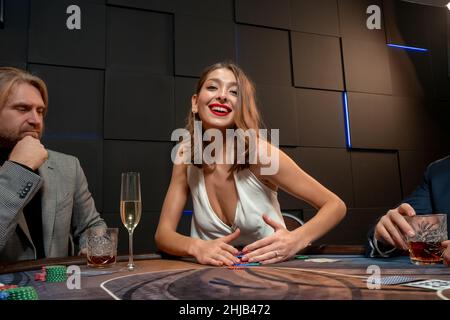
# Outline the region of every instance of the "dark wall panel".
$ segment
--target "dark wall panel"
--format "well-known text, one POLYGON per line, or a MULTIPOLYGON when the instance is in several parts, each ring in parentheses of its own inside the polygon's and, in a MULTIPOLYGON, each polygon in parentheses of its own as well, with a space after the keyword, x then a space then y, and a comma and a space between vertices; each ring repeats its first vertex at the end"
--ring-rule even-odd
POLYGON ((446 156, 446 153, 441 153, 437 151, 429 151, 427 152, 411 150, 399 150, 399 160, 400 170, 402 181, 403 198, 407 196, 422 182, 424 172, 429 164, 437 160, 446 156))
POLYGON ((175 128, 184 128, 185 126, 188 115, 191 111, 191 97, 195 92, 198 79, 196 78, 175 77, 175 128))
POLYGON ((342 103, 342 92, 337 92, 306 89, 295 89, 296 95, 296 106, 298 117, 298 128, 299 142, 301 146, 312 147, 331 147, 346 148, 345 138, 344 113, 342 103))
POLYGON ((350 130, 352 141, 352 146, 356 148, 391 149, 433 149, 438 148, 442 137, 432 117, 433 115, 428 105, 416 99, 404 97, 395 97, 391 96, 356 93, 348 93, 348 103, 350 118, 350 130))
POLYGON ((173 15, 112 7, 108 7, 107 12, 107 44, 106 49, 107 65, 108 69, 123 70, 134 70, 165 75, 173 75, 173 15))
POLYGON ((390 48, 389 51, 390 66, 392 85, 392 94, 398 96, 409 96, 423 98, 433 98, 435 95, 435 89, 432 81, 431 62, 431 58, 430 54, 422 52, 408 51, 397 48, 390 48))
MULTIPOLYGON (((370 228, 372 228, 379 217, 387 212, 388 208, 360 208, 356 209, 349 209, 345 218, 341 222, 341 223, 324 236, 313 243, 315 245, 333 244, 334 245, 364 245, 367 241, 367 235, 370 228)), ((309 220, 315 215, 316 210, 304 210, 305 221, 309 220)))
POLYGON ((355 207, 360 208, 381 207, 392 207, 397 205, 400 201, 402 197, 400 177, 397 154, 396 152, 387 152, 379 153, 367 151, 353 151, 351 155, 355 200, 355 207))
MULTIPOLYGON (((300 210, 306 208, 312 208, 308 203, 289 194, 278 188, 278 198, 282 211, 296 210, 300 210)), ((287 154, 296 164, 302 167, 300 156, 299 147, 282 147, 281 150, 287 154)))
POLYGON ((356 41, 344 38, 342 43, 343 47, 343 55, 346 84, 347 91, 387 94, 392 94, 392 88, 390 75, 388 50, 386 44, 380 44, 375 42, 365 41, 356 41))
POLYGON ((130 171, 141 172, 141 180, 142 206, 143 211, 160 211, 171 176, 172 164, 170 156, 173 144, 169 143, 141 142, 135 141, 117 141, 105 140, 104 145, 104 157, 105 161, 104 166, 104 210, 107 212, 119 212, 121 173, 130 171))
POLYGON ((335 90, 343 90, 343 76, 341 51, 339 38, 335 37, 317 35, 295 32, 291 33, 294 82, 296 87, 304 87, 335 90))
MULTIPOLYGON (((354 205, 353 194, 352 177, 350 155, 348 151, 344 149, 320 148, 302 148, 283 148, 283 151, 293 159, 299 167, 318 181, 327 188, 336 194, 350 207, 354 205)), ((280 189, 279 194, 279 200, 282 209, 303 209, 312 208, 309 204, 288 194, 280 189)))
POLYGON ((142 9, 159 11, 166 12, 174 12, 176 5, 176 0, 106 0, 108 4, 112 5, 116 5, 134 8, 142 9))
POLYGON ((355 148, 390 149, 395 149, 399 147, 405 139, 409 130, 405 130, 405 127, 410 125, 401 120, 402 115, 396 107, 395 100, 392 96, 369 94, 348 92, 348 104, 350 123, 350 129, 352 145, 355 148), (402 126, 398 125, 402 122, 402 126))
POLYGON ((450 12, 447 10, 443 10, 440 8, 432 8, 430 15, 428 29, 431 34, 430 39, 430 50, 433 78, 433 86, 436 90, 436 99, 450 101, 450 12))
POLYGON ((337 36, 340 35, 337 0, 317 0, 313 1, 307 0, 291 0, 291 29, 296 31, 337 36))
POLYGON ((155 76, 139 72, 135 73, 115 72, 106 72, 106 79, 105 128, 105 138, 110 139, 158 140, 165 141, 170 140, 170 135, 174 127, 175 114, 174 101, 174 77, 155 76))
POLYGON ((290 29, 290 0, 237 0, 235 3, 236 22, 244 23, 285 29, 290 29))
POLYGON ((279 129, 280 144, 286 146, 292 145, 293 146, 298 145, 298 137, 297 114, 295 104, 294 89, 289 87, 274 86, 266 85, 257 85, 257 95, 262 117, 264 123, 267 129, 279 129))
POLYGON ((27 62, 27 58, 28 28, 29 0, 4 0, 4 24, 3 28, 0 28, 0 65, 10 65, 14 64, 18 67, 27 62))
POLYGON ((33 0, 31 4, 30 20, 29 49, 28 60, 29 62, 93 68, 104 68, 105 64, 105 5, 98 1, 75 1, 33 0), (65 24, 70 15, 65 12, 70 5, 79 5, 81 12, 81 29, 69 30, 65 24))
POLYGON ((220 61, 235 61, 235 50, 234 23, 230 22, 228 23, 211 19, 199 19, 194 16, 188 16, 180 15, 175 17, 175 74, 185 76, 200 76, 200 74, 205 67, 220 61))
POLYGON ((290 54, 289 43, 289 35, 287 31, 274 30, 270 29, 239 25, 237 28, 237 45, 238 49, 237 60, 240 65, 251 78, 254 82, 267 84, 292 86, 290 54))
POLYGON ((323 148, 304 148, 299 148, 299 166, 314 178, 327 188, 336 194, 346 203, 348 207, 354 207, 354 202, 352 176, 350 154, 347 150, 343 149, 323 148))
POLYGON ((203 18, 212 19, 216 21, 223 21, 234 22, 234 0, 192 0, 188 1, 184 0, 176 0, 176 14, 190 15, 203 18))
POLYGON ((85 139, 103 139, 103 98, 104 90, 103 86, 104 78, 104 71, 30 64, 29 70, 40 77, 46 82, 49 93, 49 107, 45 122, 46 126, 46 135, 54 138, 85 139))
POLYGON ((349 39, 374 42, 385 45, 386 41, 383 10, 383 0, 338 0, 339 14, 340 28, 341 34, 344 39, 349 39), (381 29, 367 29, 367 20, 370 16, 365 12, 370 5, 377 5, 381 10, 381 29))
POLYGON ((425 48, 429 48, 430 42, 429 24, 431 22, 429 18, 430 7, 408 2, 393 0, 384 0, 384 13, 386 25, 386 30, 387 42, 390 43, 425 48))

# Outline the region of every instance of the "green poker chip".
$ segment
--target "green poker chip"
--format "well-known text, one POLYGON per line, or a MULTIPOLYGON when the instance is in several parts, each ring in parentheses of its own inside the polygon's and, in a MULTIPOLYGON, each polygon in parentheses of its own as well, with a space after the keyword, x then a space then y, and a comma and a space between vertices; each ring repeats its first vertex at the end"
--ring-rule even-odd
POLYGON ((20 287, 4 290, 9 293, 8 300, 38 300, 38 295, 34 287, 28 286, 24 287, 20 287))
POLYGON ((53 265, 44 267, 45 268, 46 276, 46 281, 49 282, 63 282, 67 280, 67 267, 62 265, 53 265))

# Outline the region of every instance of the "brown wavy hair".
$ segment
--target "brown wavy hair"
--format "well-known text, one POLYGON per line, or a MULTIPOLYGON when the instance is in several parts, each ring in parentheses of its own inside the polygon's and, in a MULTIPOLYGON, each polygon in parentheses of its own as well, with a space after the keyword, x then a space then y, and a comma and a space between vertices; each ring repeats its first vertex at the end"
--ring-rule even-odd
MULTIPOLYGON (((218 69, 228 69, 233 73, 237 81, 238 92, 237 97, 237 104, 234 111, 234 120, 235 124, 233 129, 241 129, 245 131, 251 129, 255 130, 258 138, 258 133, 261 126, 261 117, 256 103, 255 86, 246 74, 235 64, 231 62, 219 62, 207 67, 203 71, 197 84, 195 94, 199 94, 209 74, 218 69)), ((245 163, 237 164, 237 145, 235 142, 234 161, 230 171, 237 171, 250 167, 249 158, 249 142, 248 137, 237 137, 244 140, 237 143, 244 143, 245 147, 245 163)), ((194 137, 194 121, 200 121, 198 114, 190 112, 187 118, 185 127, 189 132, 191 137, 194 137)), ((191 163, 198 167, 202 167, 204 163, 200 164, 194 164, 194 143, 191 143, 191 163)), ((207 142, 203 141, 202 153, 207 142)), ((202 127, 202 137, 204 132, 202 127)))

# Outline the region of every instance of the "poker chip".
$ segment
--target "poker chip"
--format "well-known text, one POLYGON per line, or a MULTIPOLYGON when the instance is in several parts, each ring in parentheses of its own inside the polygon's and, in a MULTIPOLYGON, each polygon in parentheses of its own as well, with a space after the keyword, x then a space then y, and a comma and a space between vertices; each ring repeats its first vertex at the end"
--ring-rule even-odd
POLYGON ((50 282, 63 282, 67 280, 67 267, 62 265, 55 265, 51 266, 48 266, 44 267, 45 271, 45 281, 50 282))
POLYGON ((11 288, 4 291, 2 291, 8 294, 7 300, 38 300, 38 295, 36 291, 33 287, 29 286, 24 286, 26 287, 21 287, 11 288))
POLYGON ((46 281, 46 273, 36 273, 35 276, 35 281, 46 281))
POLYGON ((17 288, 19 286, 15 285, 2 285, 4 286, 0 286, 0 292, 6 290, 13 288, 17 288))
POLYGON ((8 300, 9 294, 7 291, 0 291, 0 300, 8 300))

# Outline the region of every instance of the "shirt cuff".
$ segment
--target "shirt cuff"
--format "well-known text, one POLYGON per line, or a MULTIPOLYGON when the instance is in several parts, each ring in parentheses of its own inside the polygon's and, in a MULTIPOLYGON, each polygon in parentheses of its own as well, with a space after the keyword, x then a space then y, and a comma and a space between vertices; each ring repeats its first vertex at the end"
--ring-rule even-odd
POLYGON ((379 256, 386 258, 391 256, 389 255, 396 250, 396 246, 391 249, 386 250, 382 250, 380 247, 380 244, 377 239, 373 235, 373 240, 372 238, 370 242, 372 249, 372 255, 374 255, 374 251, 375 249, 379 256))

